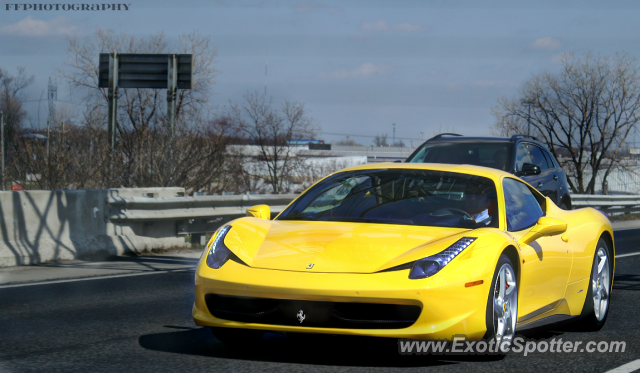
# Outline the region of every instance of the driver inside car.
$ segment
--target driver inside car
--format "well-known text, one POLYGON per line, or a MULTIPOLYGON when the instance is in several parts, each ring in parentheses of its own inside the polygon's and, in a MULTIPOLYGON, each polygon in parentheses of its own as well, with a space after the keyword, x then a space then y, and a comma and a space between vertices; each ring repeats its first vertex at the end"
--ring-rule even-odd
POLYGON ((493 218, 496 212, 496 199, 484 193, 476 188, 471 188, 464 194, 464 205, 466 211, 477 224, 484 225, 494 225, 498 222, 493 218))
POLYGON ((488 198, 484 196, 476 194, 467 194, 465 197, 465 209, 469 214, 475 221, 477 223, 483 223, 487 224, 491 222, 491 217, 489 211, 490 202, 488 198))

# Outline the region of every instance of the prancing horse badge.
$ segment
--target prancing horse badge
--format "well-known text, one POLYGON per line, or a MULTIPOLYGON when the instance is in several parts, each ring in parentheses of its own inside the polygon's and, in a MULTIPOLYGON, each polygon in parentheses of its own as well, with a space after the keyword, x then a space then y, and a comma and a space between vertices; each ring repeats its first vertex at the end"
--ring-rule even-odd
POLYGON ((306 269, 312 269, 314 265, 314 263, 311 263, 307 265, 306 269))
POLYGON ((304 314, 303 310, 300 310, 296 316, 297 316, 297 317, 301 324, 302 323, 306 317, 304 314))

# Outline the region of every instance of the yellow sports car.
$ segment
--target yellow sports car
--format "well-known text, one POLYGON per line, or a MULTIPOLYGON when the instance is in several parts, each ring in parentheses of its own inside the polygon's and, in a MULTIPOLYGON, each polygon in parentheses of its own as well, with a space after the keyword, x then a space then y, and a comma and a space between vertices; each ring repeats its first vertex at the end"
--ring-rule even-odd
POLYGON ((490 338, 507 351, 515 331, 575 317, 583 329, 599 330, 607 318, 614 268, 614 247, 612 226, 605 215, 591 208, 564 211, 519 178, 499 170, 467 165, 382 163, 349 168, 325 177, 303 193, 272 221, 266 204, 248 209, 248 216, 232 221, 219 229, 208 244, 196 270, 193 316, 197 325, 211 327, 216 337, 224 342, 256 340, 266 331, 341 334, 404 338, 449 339, 459 334, 471 339, 490 338))

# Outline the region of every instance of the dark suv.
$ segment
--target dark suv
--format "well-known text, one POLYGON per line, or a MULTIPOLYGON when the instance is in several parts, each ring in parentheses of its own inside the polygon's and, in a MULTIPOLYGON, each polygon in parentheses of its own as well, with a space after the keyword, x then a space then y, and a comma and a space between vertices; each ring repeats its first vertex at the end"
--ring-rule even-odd
POLYGON ((546 146, 533 136, 523 135, 515 135, 510 138, 466 137, 456 134, 447 134, 438 135, 426 141, 409 156, 405 162, 423 163, 468 164, 500 169, 518 176, 547 196, 559 206, 564 209, 571 209, 571 202, 566 174, 552 154, 547 150, 546 146))

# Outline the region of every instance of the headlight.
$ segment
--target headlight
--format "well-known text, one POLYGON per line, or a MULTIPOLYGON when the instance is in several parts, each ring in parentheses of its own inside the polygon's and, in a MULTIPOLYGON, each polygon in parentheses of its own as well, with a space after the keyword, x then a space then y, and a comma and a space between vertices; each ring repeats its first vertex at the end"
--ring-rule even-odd
POLYGON ((476 240, 476 238, 470 237, 463 237, 443 251, 439 253, 419 260, 415 262, 410 272, 409 277, 411 279, 423 279, 432 276, 438 272, 467 247, 476 240))
POLYGON ((218 269, 225 263, 232 253, 224 244, 224 239, 231 227, 227 225, 220 229, 218 233, 208 249, 208 255, 207 253, 206 263, 209 267, 214 269, 218 269))

